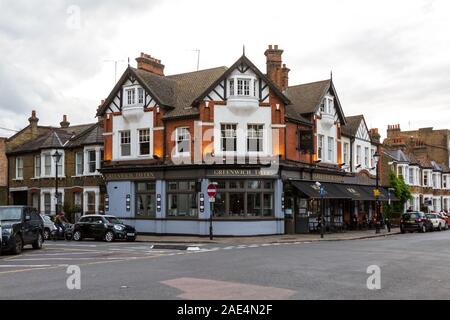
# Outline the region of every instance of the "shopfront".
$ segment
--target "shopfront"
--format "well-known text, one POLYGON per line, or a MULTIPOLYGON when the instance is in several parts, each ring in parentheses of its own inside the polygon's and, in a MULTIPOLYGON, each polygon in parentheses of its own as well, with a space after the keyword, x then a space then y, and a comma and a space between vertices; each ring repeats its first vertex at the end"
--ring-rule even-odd
POLYGON ((124 173, 104 172, 107 182, 108 214, 116 215, 126 222, 136 227, 138 232, 152 234, 186 234, 209 235, 209 217, 212 212, 213 218, 214 234, 230 236, 280 234, 284 234, 284 215, 281 201, 283 185, 276 173, 259 168, 205 169, 177 169, 166 170, 138 171, 124 173), (217 185, 217 195, 214 202, 210 203, 206 192, 207 186, 212 183, 217 185))

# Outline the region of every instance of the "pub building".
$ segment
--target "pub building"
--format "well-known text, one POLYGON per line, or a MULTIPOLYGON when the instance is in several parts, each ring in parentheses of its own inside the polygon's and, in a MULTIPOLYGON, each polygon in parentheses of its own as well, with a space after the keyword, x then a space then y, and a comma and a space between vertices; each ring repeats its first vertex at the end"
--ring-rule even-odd
MULTIPOLYGON (((373 153, 367 154, 365 148, 378 149, 378 144, 367 131, 344 135, 342 128, 347 124, 332 79, 305 85, 288 87, 288 69, 281 61, 283 50, 271 44, 265 53, 267 61, 266 73, 261 72, 244 54, 230 67, 222 67, 166 76, 161 61, 143 52, 137 59, 137 68, 129 66, 98 110, 97 115, 104 123, 104 162, 101 171, 106 182, 105 211, 135 226, 140 233, 162 234, 208 235, 210 214, 214 219, 214 234, 228 236, 282 234, 286 232, 309 232, 318 214, 318 193, 314 187, 317 180, 326 187, 325 203, 327 216, 331 224, 349 222, 351 213, 362 216, 372 212, 374 198, 371 189, 374 184, 373 153), (207 186, 212 183, 218 187, 215 201, 211 203, 207 193, 207 186), (348 162, 344 165, 342 158, 348 157, 348 162)), ((382 192, 382 199, 388 197, 382 192)))

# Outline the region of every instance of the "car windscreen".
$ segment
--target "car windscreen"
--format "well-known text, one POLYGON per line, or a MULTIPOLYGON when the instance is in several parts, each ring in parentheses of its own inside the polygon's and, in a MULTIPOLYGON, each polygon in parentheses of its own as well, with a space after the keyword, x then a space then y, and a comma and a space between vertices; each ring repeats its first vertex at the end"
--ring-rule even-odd
POLYGON ((107 217, 103 217, 110 223, 115 224, 122 224, 122 222, 118 219, 116 217, 112 217, 106 216, 107 217))
POLYGON ((9 208, 5 207, 7 208, 0 208, 0 221, 13 220, 21 220, 22 216, 22 209, 20 208, 9 208))

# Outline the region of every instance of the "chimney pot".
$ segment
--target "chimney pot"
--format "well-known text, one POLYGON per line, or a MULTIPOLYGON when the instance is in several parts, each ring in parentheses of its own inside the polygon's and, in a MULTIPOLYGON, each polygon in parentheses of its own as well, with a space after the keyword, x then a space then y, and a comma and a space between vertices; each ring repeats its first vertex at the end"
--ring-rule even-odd
POLYGON ((67 115, 63 115, 63 119, 61 123, 60 121, 60 124, 61 128, 68 128, 70 126, 70 122, 67 121, 67 115))
POLYGON ((277 50, 278 50, 278 45, 274 45, 274 49, 277 50))
POLYGON ((143 70, 159 75, 164 76, 164 69, 165 65, 161 64, 161 60, 155 58, 148 54, 143 53, 142 52, 140 57, 136 58, 137 64, 138 69, 143 70))

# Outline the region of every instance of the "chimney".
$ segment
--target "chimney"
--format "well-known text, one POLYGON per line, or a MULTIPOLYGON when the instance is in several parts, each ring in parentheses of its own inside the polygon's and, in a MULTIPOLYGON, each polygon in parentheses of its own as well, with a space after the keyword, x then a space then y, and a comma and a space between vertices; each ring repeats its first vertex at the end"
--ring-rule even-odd
POLYGON ((288 87, 288 74, 290 70, 285 64, 282 64, 282 56, 283 50, 279 49, 277 45, 269 45, 268 49, 264 53, 266 57, 266 71, 267 75, 282 92, 288 87))
POLYGON ((370 135, 374 142, 379 143, 380 143, 380 140, 381 136, 378 131, 378 128, 373 128, 368 131, 370 131, 370 135))
POLYGON ((164 76, 164 69, 165 65, 161 64, 161 60, 152 57, 148 54, 142 53, 142 51, 140 57, 136 57, 137 65, 138 69, 143 70, 159 75, 164 76))
POLYGON ((61 128, 68 128, 70 124, 71 123, 67 121, 67 115, 63 115, 63 121, 61 122, 60 123, 61 128))
POLYGON ((31 133, 33 137, 37 136, 38 132, 38 123, 39 119, 36 116, 36 111, 34 110, 32 110, 31 116, 28 120, 30 124, 31 125, 29 125, 31 129, 31 133))

